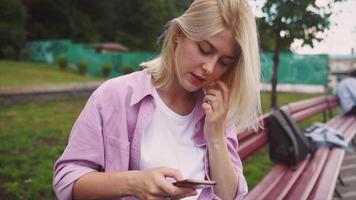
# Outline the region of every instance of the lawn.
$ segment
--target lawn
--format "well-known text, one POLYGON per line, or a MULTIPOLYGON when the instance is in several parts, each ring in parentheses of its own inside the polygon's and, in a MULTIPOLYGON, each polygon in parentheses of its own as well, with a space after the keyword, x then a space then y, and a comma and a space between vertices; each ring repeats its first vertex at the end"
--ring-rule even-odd
POLYGON ((33 103, 29 104, 12 106, 7 108, 0 108, 0 199, 55 199, 52 189, 52 168, 54 162, 62 152, 67 142, 69 132, 76 118, 79 114, 86 100, 55 101, 46 103, 33 103))
POLYGON ((21 62, 9 61, 0 61, 0 89, 10 88, 27 87, 39 86, 48 85, 53 85, 73 83, 80 83, 92 81, 103 81, 103 78, 95 78, 86 76, 82 76, 68 70, 66 71, 61 71, 57 65, 44 64, 40 63, 21 62))

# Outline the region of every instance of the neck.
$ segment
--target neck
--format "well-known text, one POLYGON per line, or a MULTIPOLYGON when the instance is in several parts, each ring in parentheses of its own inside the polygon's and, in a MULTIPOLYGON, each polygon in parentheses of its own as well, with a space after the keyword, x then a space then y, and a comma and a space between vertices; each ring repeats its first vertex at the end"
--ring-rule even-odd
POLYGON ((192 112, 193 109, 195 104, 195 94, 196 93, 187 91, 178 84, 170 84, 168 85, 157 89, 159 95, 165 104, 171 109, 177 113, 182 115, 186 115, 192 112))

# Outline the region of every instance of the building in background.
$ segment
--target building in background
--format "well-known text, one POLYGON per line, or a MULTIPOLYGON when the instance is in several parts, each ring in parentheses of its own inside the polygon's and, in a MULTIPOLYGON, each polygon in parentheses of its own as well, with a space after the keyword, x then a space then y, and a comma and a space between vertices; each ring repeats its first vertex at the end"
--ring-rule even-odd
POLYGON ((123 44, 117 43, 113 43, 113 42, 111 43, 99 43, 87 45, 87 47, 91 48, 95 48, 97 53, 106 53, 108 52, 113 53, 118 52, 116 53, 123 52, 127 52, 129 49, 125 46, 123 44))

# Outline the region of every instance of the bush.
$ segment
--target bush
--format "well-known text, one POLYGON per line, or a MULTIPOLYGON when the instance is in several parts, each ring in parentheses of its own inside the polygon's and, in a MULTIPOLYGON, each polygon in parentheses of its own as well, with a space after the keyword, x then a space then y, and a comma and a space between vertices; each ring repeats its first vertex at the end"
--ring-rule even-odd
POLYGON ((24 61, 28 61, 30 59, 31 55, 31 51, 28 49, 21 49, 20 54, 20 60, 24 61))
POLYGON ((2 48, 1 51, 5 59, 14 59, 15 57, 16 52, 15 51, 14 47, 10 46, 6 46, 2 48))
POLYGON ((131 64, 126 64, 122 66, 122 70, 123 74, 128 74, 134 72, 135 70, 131 64))
POLYGON ((68 66, 68 60, 66 56, 64 55, 60 55, 58 58, 58 63, 61 70, 65 70, 68 66))
POLYGON ((88 66, 87 68, 87 62, 83 60, 82 60, 78 63, 77 68, 78 66, 78 73, 81 75, 85 75, 87 71, 88 66))
POLYGON ((102 73, 104 77, 108 77, 112 69, 112 68, 111 64, 107 63, 103 65, 102 68, 102 73))

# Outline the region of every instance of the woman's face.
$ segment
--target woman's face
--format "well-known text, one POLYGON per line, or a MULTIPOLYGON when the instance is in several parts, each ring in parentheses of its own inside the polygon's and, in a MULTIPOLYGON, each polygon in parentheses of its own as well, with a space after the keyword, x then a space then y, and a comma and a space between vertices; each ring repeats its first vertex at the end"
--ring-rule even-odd
POLYGON ((176 59, 176 74, 180 85, 186 90, 190 92, 193 92, 218 79, 231 67, 232 67, 236 60, 236 47, 234 38, 232 32, 226 29, 212 37, 206 39, 202 41, 194 41, 186 36, 182 33, 178 34, 176 39, 177 45, 175 53, 176 59))

